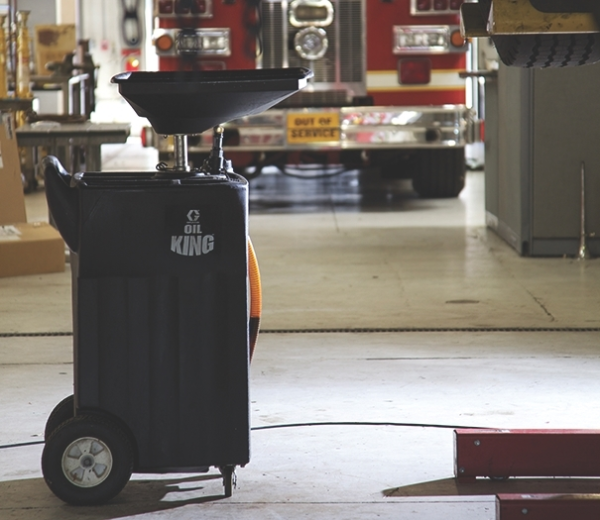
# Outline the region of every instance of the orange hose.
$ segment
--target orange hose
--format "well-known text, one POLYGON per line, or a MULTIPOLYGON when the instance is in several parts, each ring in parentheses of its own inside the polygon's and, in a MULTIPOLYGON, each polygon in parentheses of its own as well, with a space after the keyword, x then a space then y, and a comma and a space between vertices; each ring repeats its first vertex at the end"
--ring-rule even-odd
POLYGON ((250 306, 249 329, 249 353, 251 361, 254 352, 258 337, 262 308, 262 294, 260 274, 259 268, 255 252, 250 237, 248 237, 248 266, 250 290, 250 306))

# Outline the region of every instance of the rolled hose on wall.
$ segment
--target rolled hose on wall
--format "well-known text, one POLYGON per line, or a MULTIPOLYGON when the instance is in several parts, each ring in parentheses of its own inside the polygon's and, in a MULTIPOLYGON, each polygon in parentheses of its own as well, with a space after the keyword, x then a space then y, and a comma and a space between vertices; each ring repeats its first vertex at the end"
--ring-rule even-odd
POLYGON ((260 273, 256 256, 251 239, 248 236, 248 267, 250 291, 249 335, 249 349, 250 361, 252 358, 257 340, 260 327, 260 321, 262 309, 262 294, 260 273))

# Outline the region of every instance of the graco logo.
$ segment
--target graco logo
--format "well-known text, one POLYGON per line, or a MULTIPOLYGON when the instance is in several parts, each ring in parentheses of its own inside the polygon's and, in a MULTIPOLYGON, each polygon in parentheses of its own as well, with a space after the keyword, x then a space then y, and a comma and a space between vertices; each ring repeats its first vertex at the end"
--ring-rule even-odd
POLYGON ((182 230, 183 234, 175 235, 171 235, 171 251, 179 255, 186 256, 199 256, 207 254, 214 250, 214 234, 203 234, 202 225, 200 222, 201 214, 199 210, 194 209, 187 212, 187 221, 184 225, 182 230))
POLYGON ((200 211, 198 210, 190 210, 187 214, 187 218, 189 222, 198 222, 200 218, 200 211))

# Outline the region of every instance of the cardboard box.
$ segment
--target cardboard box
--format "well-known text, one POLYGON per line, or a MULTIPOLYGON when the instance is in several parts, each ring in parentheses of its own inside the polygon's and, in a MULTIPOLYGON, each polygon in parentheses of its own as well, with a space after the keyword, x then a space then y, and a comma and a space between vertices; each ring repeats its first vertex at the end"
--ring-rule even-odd
POLYGON ((76 49, 76 29, 74 24, 36 25, 34 29, 35 33, 35 63, 37 75, 44 76, 52 75, 52 71, 46 69, 46 65, 51 62, 62 62, 67 54, 73 53, 76 49))
POLYGON ((44 222, 27 223, 25 205, 18 150, 12 116, 6 113, 0 117, 0 277, 65 271, 65 246, 62 238, 56 229, 44 222))
POLYGON ((23 183, 21 174, 19 156, 12 116, 9 112, 1 114, 0 135, 0 225, 27 221, 23 189, 23 183))
POLYGON ((22 223, 0 226, 0 277, 57 272, 65 271, 65 246, 62 238, 55 228, 44 222, 36 222, 34 223, 22 223))

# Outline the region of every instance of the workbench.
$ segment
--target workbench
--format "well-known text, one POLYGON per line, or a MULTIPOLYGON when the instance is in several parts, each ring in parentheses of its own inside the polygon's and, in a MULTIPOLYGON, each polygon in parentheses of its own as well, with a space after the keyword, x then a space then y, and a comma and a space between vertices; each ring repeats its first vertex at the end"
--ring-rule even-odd
POLYGON ((30 147, 34 152, 34 164, 38 163, 38 150, 41 146, 47 149, 47 154, 56 156, 68 171, 75 173, 85 167, 85 171, 101 171, 101 145, 112 143, 125 143, 130 133, 130 125, 126 123, 95 123, 88 121, 81 123, 59 123, 43 122, 24 125, 16 129, 17 142, 20 147, 30 147))

